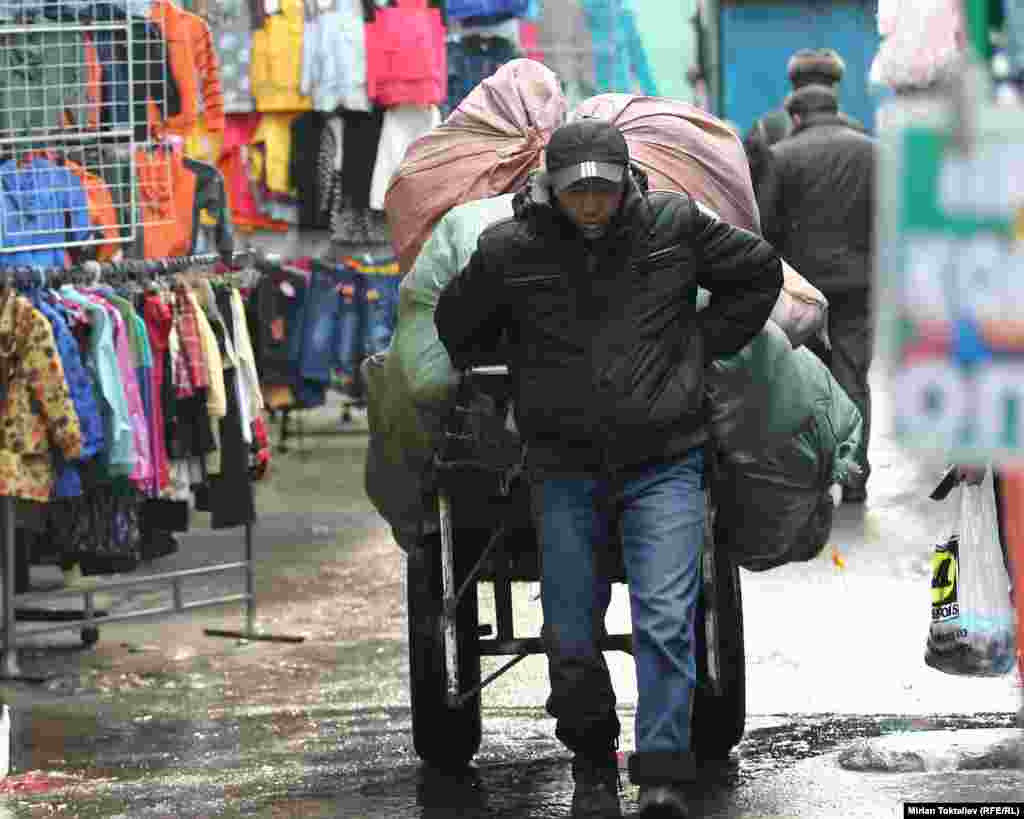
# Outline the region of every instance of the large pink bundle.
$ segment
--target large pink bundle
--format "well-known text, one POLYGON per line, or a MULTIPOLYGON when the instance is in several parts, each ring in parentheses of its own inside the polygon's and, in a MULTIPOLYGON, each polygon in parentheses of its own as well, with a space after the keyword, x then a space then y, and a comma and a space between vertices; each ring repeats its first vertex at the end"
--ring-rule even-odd
POLYGON ((629 146, 631 159, 648 174, 650 187, 684 191, 734 225, 760 233, 759 211, 753 190, 747 158, 741 140, 724 122, 692 105, 672 99, 611 93, 596 96, 579 103, 573 117, 590 116, 611 121, 622 130, 629 146))
POLYGON ((412 143, 389 186, 384 202, 393 243, 402 273, 408 272, 437 221, 455 205, 512 192, 541 164, 543 150, 552 132, 563 124, 568 107, 555 74, 541 63, 524 58, 510 61, 474 88, 444 123, 412 143))

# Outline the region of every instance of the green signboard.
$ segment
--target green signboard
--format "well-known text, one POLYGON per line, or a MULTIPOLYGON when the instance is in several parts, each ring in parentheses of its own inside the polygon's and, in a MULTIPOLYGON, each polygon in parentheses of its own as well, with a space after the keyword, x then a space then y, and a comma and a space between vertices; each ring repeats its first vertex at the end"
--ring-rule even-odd
POLYGON ((896 434, 903 443, 963 462, 1004 461, 1024 456, 1024 243, 1019 242, 1019 214, 1024 204, 1024 116, 1010 109, 988 108, 974 112, 966 140, 953 139, 952 106, 919 104, 912 108, 894 109, 882 135, 882 158, 879 171, 877 298, 882 357, 891 375, 896 434))

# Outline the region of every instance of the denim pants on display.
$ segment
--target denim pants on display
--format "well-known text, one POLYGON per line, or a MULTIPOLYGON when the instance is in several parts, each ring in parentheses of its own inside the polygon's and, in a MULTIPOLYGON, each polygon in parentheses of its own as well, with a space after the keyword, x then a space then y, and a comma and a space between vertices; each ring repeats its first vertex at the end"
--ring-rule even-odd
POLYGON ((596 570, 594 550, 616 538, 621 540, 631 605, 633 643, 639 696, 636 717, 636 752, 629 761, 633 783, 684 781, 692 778, 693 760, 689 752, 692 690, 695 684, 694 621, 699 589, 705 513, 703 448, 697 448, 679 458, 613 474, 538 478, 531 483, 532 501, 542 558, 541 583, 545 647, 548 655, 551 692, 546 708, 557 719, 556 736, 577 754, 607 746, 610 729, 618 733, 614 693, 606 663, 597 646, 610 596, 610 583, 596 570))
POLYGON ((386 350, 390 344, 397 317, 400 276, 368 274, 366 278, 366 295, 364 355, 369 356, 386 350))
POLYGON ((329 384, 341 314, 341 299, 336 278, 331 270, 313 269, 306 299, 300 373, 303 378, 329 384))
POLYGON ((334 340, 333 366, 346 378, 353 378, 364 355, 361 341, 362 329, 365 323, 365 275, 339 265, 336 275, 339 297, 336 333, 334 340))
POLYGON ((309 289, 308 284, 299 280, 298 277, 289 277, 286 281, 289 286, 285 312, 285 329, 287 356, 287 371, 292 374, 300 373, 302 362, 302 355, 307 313, 306 309, 307 293, 309 289))

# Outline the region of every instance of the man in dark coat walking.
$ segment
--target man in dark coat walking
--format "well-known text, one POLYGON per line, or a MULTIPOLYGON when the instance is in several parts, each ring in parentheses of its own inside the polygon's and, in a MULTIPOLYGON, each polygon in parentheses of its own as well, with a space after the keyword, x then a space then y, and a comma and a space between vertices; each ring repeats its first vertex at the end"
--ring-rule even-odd
POLYGON ((763 239, 726 223, 683 193, 644 190, 631 170, 627 143, 621 132, 605 120, 583 119, 556 130, 545 151, 545 169, 515 200, 515 217, 497 222, 482 233, 468 265, 442 292, 434 315, 439 335, 457 368, 473 363, 475 351, 493 349, 503 337, 514 389, 516 424, 526 446, 526 465, 541 557, 541 593, 551 686, 548 710, 556 719, 556 735, 574 754, 573 819, 608 819, 619 816, 616 749, 620 728, 610 676, 599 645, 612 586, 595 566, 595 553, 615 537, 621 545, 630 594, 638 696, 635 752, 630 758, 630 778, 640 786, 640 816, 685 819, 689 815, 682 787, 697 775, 690 743, 691 701, 695 682, 694 621, 705 520, 704 447, 708 439, 702 375, 709 362, 743 348, 763 328, 783 285, 780 256, 763 239), (695 308, 698 285, 712 291, 711 304, 699 314, 695 308))
MULTIPOLYGON (((794 92, 811 85, 822 85, 832 88, 837 94, 845 72, 845 63, 840 55, 831 48, 802 49, 793 54, 787 64, 787 74, 794 92)), ((770 156, 769 148, 791 134, 793 126, 787 110, 781 107, 770 111, 758 118, 744 136, 743 141, 747 155, 755 190, 760 187, 761 181, 767 170, 767 162, 770 156)), ((858 130, 865 130, 862 124, 850 116, 847 123, 858 130)))
POLYGON ((771 148, 771 167, 757 196, 766 240, 828 298, 830 351, 808 344, 828 364, 834 376, 860 410, 865 424, 862 459, 865 469, 856 484, 844 487, 844 501, 863 502, 866 498, 866 483, 870 469, 867 458, 871 405, 868 372, 873 354, 873 327, 871 317, 875 162, 877 148, 875 140, 855 128, 839 112, 836 91, 826 86, 812 85, 791 93, 785 104, 794 124, 792 134, 771 148))

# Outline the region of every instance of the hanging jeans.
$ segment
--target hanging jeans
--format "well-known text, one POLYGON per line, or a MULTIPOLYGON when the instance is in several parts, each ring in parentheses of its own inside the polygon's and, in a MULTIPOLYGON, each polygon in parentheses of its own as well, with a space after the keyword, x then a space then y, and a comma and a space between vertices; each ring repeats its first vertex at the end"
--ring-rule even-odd
POLYGON ((604 617, 610 598, 610 582, 596 569, 595 550, 620 536, 631 604, 634 653, 639 697, 636 715, 636 751, 629 763, 633 783, 687 781, 693 778, 693 759, 690 753, 691 694, 695 684, 694 619, 698 595, 705 512, 703 484, 704 454, 700 447, 675 460, 653 464, 615 474, 541 478, 532 481, 532 502, 542 557, 541 583, 545 649, 548 655, 551 692, 546 708, 556 719, 556 735, 571 751, 584 754, 605 751, 618 735, 615 700, 608 669, 597 642, 604 631, 604 617))
POLYGON ((339 298, 333 362, 334 366, 346 380, 352 379, 363 356, 363 351, 360 337, 365 315, 365 279, 363 275, 343 265, 339 265, 337 272, 339 298))
POLYGON ((400 276, 368 274, 366 278, 365 295, 365 322, 364 357, 376 354, 387 349, 390 344, 397 318, 400 276))
POLYGON ((335 359, 335 349, 342 319, 342 296, 340 290, 344 285, 339 283, 339 278, 333 269, 318 264, 314 264, 305 304, 305 321, 302 330, 301 359, 300 373, 302 378, 326 384, 330 382, 332 365, 335 359))

